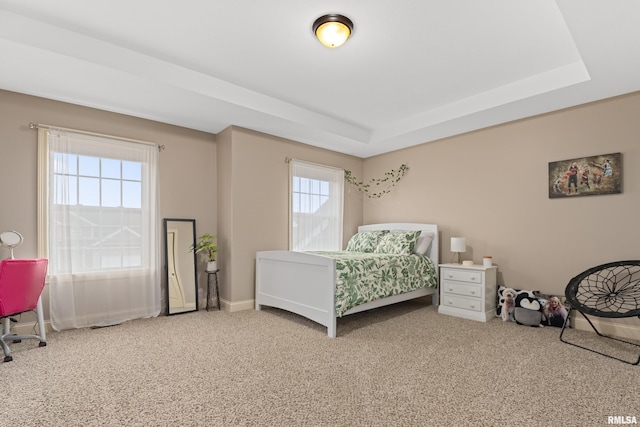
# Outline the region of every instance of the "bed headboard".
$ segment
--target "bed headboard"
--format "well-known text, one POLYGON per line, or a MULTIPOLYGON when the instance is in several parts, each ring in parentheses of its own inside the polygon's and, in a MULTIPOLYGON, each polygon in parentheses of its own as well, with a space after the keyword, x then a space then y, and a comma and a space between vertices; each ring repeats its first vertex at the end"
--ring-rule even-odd
POLYGON ((358 232, 367 231, 383 230, 398 231, 415 231, 420 230, 424 232, 429 232, 433 233, 433 239, 431 245, 426 254, 433 262, 437 269, 439 262, 439 241, 438 226, 434 224, 406 223, 383 223, 381 224, 377 224, 363 225, 358 227, 358 232))

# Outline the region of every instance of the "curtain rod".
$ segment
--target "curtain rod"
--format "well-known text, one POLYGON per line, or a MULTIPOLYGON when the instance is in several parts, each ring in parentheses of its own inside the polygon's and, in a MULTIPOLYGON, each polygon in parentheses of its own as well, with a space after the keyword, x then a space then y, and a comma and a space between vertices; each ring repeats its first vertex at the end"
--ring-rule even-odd
POLYGON ((41 128, 46 129, 56 129, 78 133, 87 135, 96 136, 102 137, 143 144, 156 146, 160 152, 166 148, 165 145, 161 145, 154 143, 146 141, 104 134, 87 131, 44 124, 33 123, 29 123, 29 129, 37 129, 41 128))
POLYGON ((318 166, 320 167, 333 169, 340 170, 345 170, 342 168, 325 165, 323 164, 311 162, 303 160, 296 159, 286 156, 284 160, 285 164, 289 164, 293 161, 295 161, 308 164, 309 165, 318 166))

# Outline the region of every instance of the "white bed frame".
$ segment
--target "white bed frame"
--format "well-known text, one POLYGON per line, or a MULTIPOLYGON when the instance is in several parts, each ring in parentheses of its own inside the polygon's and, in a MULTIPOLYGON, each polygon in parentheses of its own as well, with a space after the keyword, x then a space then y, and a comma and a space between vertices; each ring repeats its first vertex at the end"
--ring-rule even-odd
MULTIPOLYGON (((336 337, 335 293, 336 285, 336 261, 328 257, 300 252, 278 250, 256 252, 256 275, 255 306, 256 310, 261 310, 262 306, 270 306, 286 310, 305 317, 327 327, 328 337, 336 337)), ((359 226, 359 232, 377 230, 416 231, 420 230, 433 233, 434 236, 430 247, 426 254, 433 262, 437 272, 439 257, 439 238, 437 225, 431 224, 403 223, 388 223, 359 226)), ((432 304, 438 305, 438 288, 422 288, 415 291, 386 298, 363 304, 348 310, 344 315, 351 314, 432 294, 432 304)))

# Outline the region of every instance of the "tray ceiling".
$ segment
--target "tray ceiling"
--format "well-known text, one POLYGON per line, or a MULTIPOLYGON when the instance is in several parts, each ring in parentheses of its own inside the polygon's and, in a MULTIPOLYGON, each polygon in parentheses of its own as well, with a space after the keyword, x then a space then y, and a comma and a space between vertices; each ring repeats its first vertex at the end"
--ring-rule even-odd
POLYGON ((482 1, 440 0, 367 1, 233 0, 129 1, 119 0, 0 0, 0 88, 140 117, 213 133, 234 125, 357 156, 367 157, 473 130, 634 91, 640 90, 640 2, 633 0, 486 0, 482 1), (310 28, 314 20, 325 13, 341 13, 352 19, 355 26, 352 38, 339 49, 328 49, 315 40, 310 28))

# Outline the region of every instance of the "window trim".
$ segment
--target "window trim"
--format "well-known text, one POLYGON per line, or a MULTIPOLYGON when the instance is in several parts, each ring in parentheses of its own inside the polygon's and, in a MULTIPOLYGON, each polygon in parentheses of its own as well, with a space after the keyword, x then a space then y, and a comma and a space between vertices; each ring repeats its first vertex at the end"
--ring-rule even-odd
MULTIPOLYGON (((49 203, 51 199, 49 180, 50 172, 49 156, 50 152, 48 132, 55 130, 109 139, 119 141, 150 145, 162 150, 165 147, 151 142, 74 129, 42 124, 30 124, 30 128, 36 128, 38 133, 37 142, 37 227, 37 251, 38 257, 45 258, 49 258, 49 228, 50 224, 49 211, 49 203)), ((102 277, 117 277, 118 268, 113 270, 105 270, 98 272, 77 273, 61 274, 76 277, 85 277, 89 280, 100 280, 96 275, 102 275, 102 277)), ((149 271, 149 268, 144 266, 140 267, 126 268, 121 270, 134 271, 139 271, 141 275, 149 271)))
MULTIPOLYGON (((341 249, 343 237, 344 217, 344 169, 326 165, 294 159, 288 159, 289 166, 288 193, 288 234, 289 250, 294 250, 293 233, 293 221, 294 217, 293 208, 293 187, 294 169, 296 165, 318 168, 320 168, 327 172, 332 171, 336 172, 343 177, 339 182, 341 195, 339 201, 340 219, 337 224, 338 228, 336 239, 338 247, 336 250, 341 249)), ((311 178, 316 180, 321 178, 311 178)))

